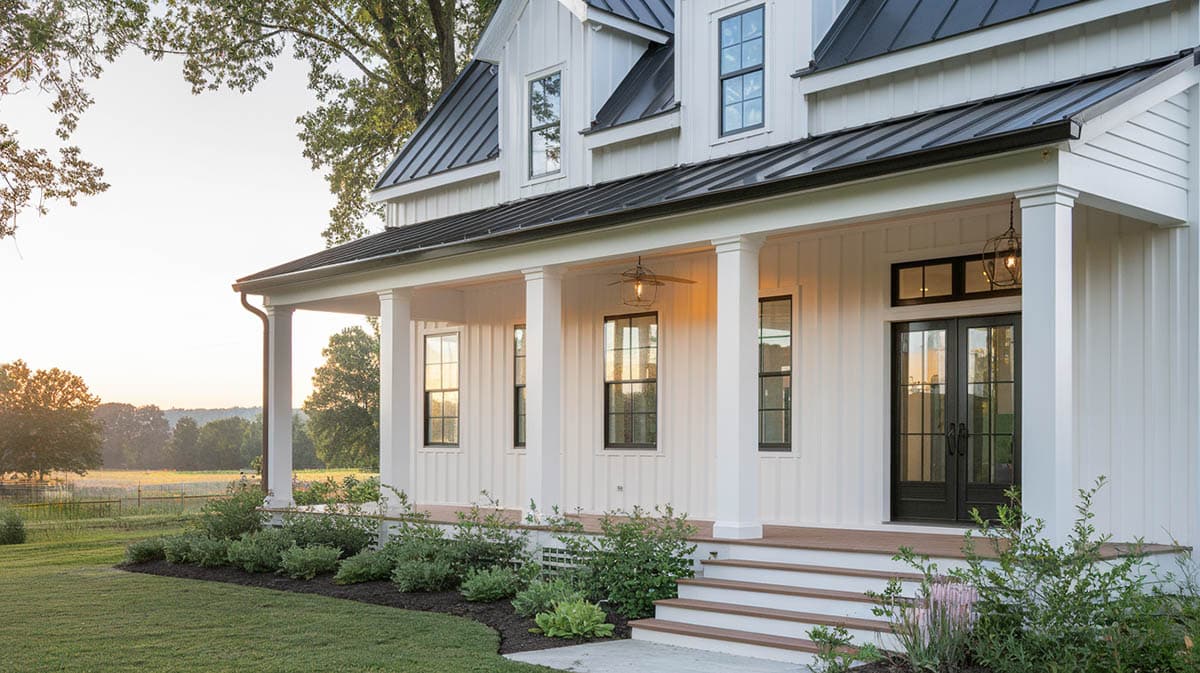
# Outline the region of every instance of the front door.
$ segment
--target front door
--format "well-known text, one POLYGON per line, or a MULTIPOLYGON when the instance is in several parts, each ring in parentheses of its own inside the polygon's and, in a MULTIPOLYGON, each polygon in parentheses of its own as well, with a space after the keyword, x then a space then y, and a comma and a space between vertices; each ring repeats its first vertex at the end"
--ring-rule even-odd
POLYGON ((995 518, 997 506, 1005 502, 1004 491, 1019 483, 1019 358, 1020 324, 1018 315, 943 319, 896 324, 893 329, 893 365, 892 514, 894 520, 970 521, 972 509, 978 509, 983 518, 995 518))

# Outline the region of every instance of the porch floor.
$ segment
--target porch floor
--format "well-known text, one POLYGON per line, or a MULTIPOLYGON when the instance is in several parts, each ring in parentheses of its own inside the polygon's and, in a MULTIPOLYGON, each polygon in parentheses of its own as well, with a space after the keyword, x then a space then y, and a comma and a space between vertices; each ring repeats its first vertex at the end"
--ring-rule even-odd
MULTIPOLYGON (((694 543, 731 544, 858 553, 894 554, 902 547, 909 547, 916 555, 936 558, 964 558, 964 534, 793 526, 772 524, 764 525, 763 538, 738 540, 712 538, 712 520, 687 519, 697 532, 691 539, 694 543)), ((431 523, 452 524, 457 522, 459 513, 468 513, 472 507, 448 505, 417 505, 415 509, 429 516, 431 523)), ((498 508, 481 508, 488 512, 497 511, 504 520, 516 526, 532 529, 541 527, 525 523, 521 510, 498 508)), ((1101 553, 1104 558, 1115 558, 1128 553, 1133 547, 1133 543, 1108 543, 1103 546, 1101 553)), ((581 514, 567 517, 582 522, 585 532, 596 533, 600 531, 601 515, 581 514)), ((1158 544, 1144 544, 1141 551, 1149 555, 1178 553, 1188 548, 1158 544)), ((994 556, 990 542, 976 538, 976 552, 985 557, 994 556)), ((337 507, 319 505, 298 507, 300 511, 337 513, 337 507)), ((269 513, 283 513, 289 510, 264 508, 269 513)), ((401 516, 385 515, 384 520, 402 520, 401 516)), ((362 507, 367 513, 375 514, 368 505, 362 507)))

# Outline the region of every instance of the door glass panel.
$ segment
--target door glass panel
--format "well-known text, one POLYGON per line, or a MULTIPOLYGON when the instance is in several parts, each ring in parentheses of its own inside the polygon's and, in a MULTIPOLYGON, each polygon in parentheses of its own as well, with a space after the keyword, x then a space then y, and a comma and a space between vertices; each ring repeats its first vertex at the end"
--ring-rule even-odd
POLYGON ((967 421, 969 436, 967 450, 968 467, 967 471, 969 483, 1006 485, 1012 483, 1014 470, 1013 439, 1016 427, 1016 407, 1014 375, 1016 368, 1013 339, 1014 335, 1012 325, 986 326, 967 329, 967 351, 966 355, 967 375, 967 421))
POLYGON ((906 332, 900 336, 899 378, 897 393, 899 421, 901 438, 901 480, 913 482, 945 482, 944 432, 946 400, 946 331, 942 329, 906 332))

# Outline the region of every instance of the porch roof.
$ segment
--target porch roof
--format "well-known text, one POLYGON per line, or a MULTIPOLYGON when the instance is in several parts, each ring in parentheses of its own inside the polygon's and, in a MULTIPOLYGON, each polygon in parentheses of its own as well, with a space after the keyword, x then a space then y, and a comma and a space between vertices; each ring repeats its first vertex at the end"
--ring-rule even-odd
POLYGON ((243 277, 233 287, 240 291, 256 291, 289 282, 448 256, 735 203, 1075 139, 1087 119, 1196 64, 1191 54, 1179 59, 1161 59, 1108 72, 810 138, 739 155, 561 191, 421 223, 396 227, 243 277))

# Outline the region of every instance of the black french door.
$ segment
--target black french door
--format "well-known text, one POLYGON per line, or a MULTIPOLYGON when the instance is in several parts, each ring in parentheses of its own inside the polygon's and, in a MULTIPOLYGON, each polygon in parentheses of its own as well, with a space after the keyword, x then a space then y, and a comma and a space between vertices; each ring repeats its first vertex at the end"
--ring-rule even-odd
POLYGON ((1004 492, 1020 481, 1020 321, 1019 314, 920 321, 893 325, 892 374, 892 519, 969 522, 974 508, 986 519, 995 518, 997 506, 1005 502, 1004 492))

